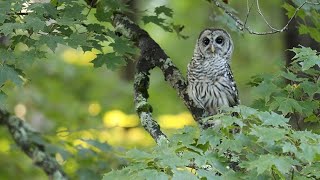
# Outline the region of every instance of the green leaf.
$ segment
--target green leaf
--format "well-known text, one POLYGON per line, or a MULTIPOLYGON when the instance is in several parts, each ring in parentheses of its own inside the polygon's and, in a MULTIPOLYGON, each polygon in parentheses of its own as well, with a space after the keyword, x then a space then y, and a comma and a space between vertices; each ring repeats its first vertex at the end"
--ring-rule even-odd
POLYGON ((309 46, 308 48, 302 46, 299 48, 294 48, 290 50, 296 53, 296 55, 292 58, 296 60, 293 62, 300 62, 301 66, 302 66, 302 70, 305 71, 316 65, 320 66, 320 56, 318 55, 316 50, 312 50, 309 46))
POLYGON ((298 78, 297 75, 289 71, 285 72, 281 72, 281 76, 289 80, 294 81, 300 82, 306 80, 306 78, 298 78))
POLYGON ((312 177, 313 175, 315 179, 319 179, 320 177, 319 168, 320 170, 320 162, 316 162, 316 163, 309 164, 302 169, 301 173, 307 176, 308 177, 312 177))
POLYGON ((314 111, 318 109, 319 107, 319 101, 316 101, 313 99, 309 100, 307 100, 299 102, 299 103, 304 109, 303 114, 306 114, 308 116, 314 115, 314 111))
POLYGON ((198 180, 198 178, 192 173, 185 170, 173 170, 173 175, 172 180, 198 180))
POLYGON ((240 108, 240 111, 239 111, 242 117, 242 118, 246 119, 251 116, 256 114, 257 113, 259 112, 255 109, 250 107, 249 107, 241 105, 237 106, 240 108))
POLYGON ((7 35, 11 34, 14 30, 16 30, 24 28, 24 25, 20 23, 4 23, 4 24, 0 26, 0 32, 4 34, 3 35, 7 36, 7 35))
MULTIPOLYGON (((52 0, 51 3, 35 3, 29 4, 29 5, 28 9, 34 11, 35 14, 40 18, 45 17, 51 17, 53 19, 57 19, 58 15, 58 11, 56 6, 51 4, 54 1, 52 0)), ((46 18, 42 18, 44 19, 46 18)))
POLYGON ((250 162, 248 164, 248 170, 255 169, 257 169, 257 173, 260 174, 261 174, 267 171, 271 171, 271 169, 274 165, 283 175, 289 172, 292 166, 298 164, 298 162, 288 157, 278 156, 268 154, 266 155, 260 155, 258 159, 250 162))
POLYGON ((39 51, 35 49, 33 49, 26 51, 17 53, 15 57, 15 66, 20 68, 23 69, 31 67, 35 61, 46 57, 46 53, 42 51, 39 51))
POLYGON ((231 139, 223 139, 221 145, 220 143, 219 148, 220 150, 220 147, 222 152, 226 152, 228 150, 233 151, 239 153, 241 152, 244 146, 243 142, 239 139, 237 138, 233 140, 231 139))
POLYGON ((6 65, 0 65, 0 86, 2 86, 5 82, 10 81, 14 83, 19 86, 21 86, 23 83, 23 81, 21 77, 20 78, 20 74, 19 70, 16 69, 10 66, 6 65))
MULTIPOLYGON (((186 158, 190 153, 188 152, 186 152, 186 156, 182 155, 182 157, 180 157, 177 155, 176 155, 174 150, 172 149, 166 149, 161 151, 156 154, 157 164, 161 166, 162 167, 169 167, 172 169, 174 169, 178 167, 183 167, 187 166, 190 162, 189 158, 186 158), (185 158, 183 158, 184 156, 185 158)), ((193 157, 197 156, 196 153, 192 153, 194 155, 193 157)), ((184 147, 182 149, 188 150, 184 147)), ((179 150, 180 149, 176 150, 179 151, 179 150)), ((182 153, 184 153, 183 151, 182 153)))
POLYGON ((15 56, 13 52, 14 51, 7 50, 0 48, 0 56, 1 54, 0 60, 1 64, 12 64, 14 62, 15 56))
POLYGON ((159 25, 163 25, 163 24, 165 20, 166 19, 161 18, 157 16, 144 16, 143 15, 142 20, 144 23, 144 24, 153 23, 159 25))
POLYGON ((320 87, 315 83, 309 81, 305 81, 301 83, 300 84, 300 85, 304 91, 305 92, 312 98, 313 98, 313 96, 316 92, 320 90, 320 87))
POLYGON ((11 5, 11 1, 0 1, 0 12, 3 14, 5 14, 10 11, 11 5))
POLYGON ((27 27, 31 29, 34 29, 32 30, 36 33, 39 32, 39 31, 44 29, 45 25, 45 22, 43 21, 39 18, 35 16, 26 16, 25 20, 26 24, 27 27))
POLYGON ((299 152, 296 154, 298 158, 305 160, 310 163, 313 162, 317 154, 319 157, 320 153, 320 146, 318 143, 317 145, 309 144, 304 142, 302 143, 301 143, 299 147, 301 150, 301 152, 299 152))
POLYGON ((299 34, 303 35, 305 34, 309 34, 315 41, 320 42, 320 38, 319 29, 317 28, 312 27, 304 25, 305 24, 300 24, 299 27, 299 34))
POLYGON ((4 14, 0 14, 0 23, 2 23, 6 20, 7 16, 4 14))
POLYGON ((270 105, 271 108, 273 109, 277 109, 283 113, 283 115, 287 115, 289 113, 293 113, 294 111, 295 110, 300 113, 304 112, 303 111, 303 107, 294 99, 285 97, 274 97, 275 101, 273 101, 270 105))
POLYGON ((212 172, 207 170, 199 169, 198 171, 197 169, 197 174, 202 178, 200 179, 206 178, 208 180, 215 179, 219 179, 219 176, 212 172))
POLYGON ((142 20, 145 23, 143 24, 153 23, 159 26, 164 30, 169 32, 173 32, 172 28, 167 24, 165 23, 165 19, 162 18, 157 16, 144 16, 143 15, 142 20))
POLYGON ((266 127, 262 127, 255 125, 253 125, 253 126, 250 133, 248 134, 254 135, 258 137, 258 142, 263 142, 270 145, 274 145, 275 141, 278 141, 284 139, 286 134, 287 134, 286 130, 277 128, 270 127, 272 128, 266 127))
POLYGON ((158 16, 162 13, 167 16, 170 17, 172 17, 173 12, 172 9, 169 8, 165 6, 160 6, 155 8, 155 12, 157 15, 158 16))
POLYGON ((207 159, 207 162, 215 169, 219 172, 223 174, 227 173, 229 170, 227 169, 227 165, 229 164, 225 163, 226 159, 226 157, 224 156, 222 157, 215 152, 213 152, 207 151, 205 155, 207 159))
POLYGON ((95 172, 97 171, 92 170, 92 169, 80 167, 76 172, 77 176, 78 177, 80 177, 78 178, 82 180, 89 179, 101 179, 100 175, 95 172))
POLYGON ((296 146, 295 146, 292 144, 288 142, 285 142, 282 147, 283 153, 285 153, 290 152, 296 154, 298 152, 296 146))
POLYGON ((118 179, 122 180, 121 179, 125 180, 126 179, 130 179, 130 169, 128 168, 123 168, 125 169, 114 171, 116 170, 112 170, 111 172, 104 174, 102 180, 109 180, 118 179))
POLYGON ((102 22, 111 22, 111 17, 115 11, 124 13, 127 12, 132 12, 126 7, 128 6, 127 4, 117 0, 110 0, 106 1, 98 1, 97 8, 95 15, 96 19, 102 22))
POLYGON ((96 23, 92 24, 88 24, 87 26, 87 30, 90 31, 100 34, 102 34, 104 31, 106 27, 96 23))
POLYGON ((302 62, 301 63, 303 72, 304 71, 305 71, 316 65, 320 66, 320 57, 318 56, 310 56, 310 57, 302 62))
POLYGON ((73 1, 73 3, 69 5, 66 5, 64 11, 68 13, 64 13, 65 18, 66 17, 70 17, 76 20, 77 21, 82 21, 86 20, 86 16, 83 13, 84 5, 76 2, 77 1, 73 1))
POLYGON ((126 157, 133 160, 140 160, 145 161, 149 159, 152 159, 152 155, 143 151, 141 151, 137 149, 131 149, 133 150, 129 150, 126 154, 126 157))
POLYGON ((46 44, 51 50, 55 52, 56 48, 58 44, 66 44, 64 38, 62 36, 48 35, 44 35, 40 36, 39 40, 36 44, 39 46, 46 44))
POLYGON ((139 179, 152 180, 168 180, 169 178, 169 176, 162 172, 159 172, 155 170, 151 169, 144 169, 139 171, 132 177, 135 177, 135 179, 139 179))
POLYGON ((7 96, 1 89, 0 92, 0 107, 1 109, 5 109, 5 108, 7 104, 6 105, 7 96))
POLYGON ((316 123, 320 122, 320 120, 315 114, 310 114, 306 119, 305 117, 304 122, 309 122, 316 123))
POLYGON ((87 42, 88 37, 87 34, 78 34, 74 33, 76 34, 71 34, 70 38, 68 38, 67 42, 69 46, 76 49, 77 48, 80 46, 84 46, 83 45, 87 46, 91 46, 90 43, 87 42))
POLYGON ((120 55, 124 55, 128 54, 130 55, 137 54, 137 48, 134 47, 131 41, 127 40, 128 39, 116 37, 114 40, 115 41, 114 43, 110 43, 109 46, 113 47, 113 49, 116 53, 120 55))
POLYGON ((271 94, 274 93, 279 92, 281 89, 273 83, 271 81, 267 81, 265 80, 261 83, 256 87, 255 86, 255 90, 260 96, 265 97, 265 101, 268 102, 270 99, 271 94))
POLYGON ((114 70, 121 66, 124 66, 126 63, 123 57, 118 56, 114 53, 109 53, 107 54, 97 55, 97 58, 92 61, 94 65, 95 68, 103 66, 105 63, 108 69, 114 70))
MULTIPOLYGON (((106 8, 101 5, 98 5, 96 10, 95 17, 96 17, 98 21, 105 22, 111 22, 112 11, 106 8)), ((101 1, 99 3, 101 4, 105 1, 101 1)))
POLYGON ((284 117, 281 115, 277 114, 273 112, 260 112, 256 114, 258 115, 257 116, 261 121, 262 119, 263 124, 262 125, 272 126, 279 127, 288 127, 288 125, 289 119, 284 117))
POLYGON ((288 12, 286 13, 287 17, 291 18, 294 14, 296 9, 296 8, 291 5, 287 3, 285 3, 281 6, 288 12))
POLYGON ((198 144, 206 144, 208 141, 209 143, 212 147, 214 147, 220 144, 220 139, 221 139, 217 133, 218 132, 214 129, 207 129, 203 131, 202 131, 200 136, 198 140, 198 144))

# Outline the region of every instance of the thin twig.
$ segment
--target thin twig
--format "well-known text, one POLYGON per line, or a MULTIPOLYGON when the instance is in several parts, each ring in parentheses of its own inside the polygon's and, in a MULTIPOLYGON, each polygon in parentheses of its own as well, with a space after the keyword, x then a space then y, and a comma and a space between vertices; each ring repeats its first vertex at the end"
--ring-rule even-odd
POLYGON ((260 8, 259 1, 260 0, 256 0, 257 8, 258 12, 263 19, 265 23, 269 26, 269 28, 275 31, 281 31, 277 29, 273 27, 272 27, 263 14, 260 8))
POLYGON ((248 1, 250 0, 247 0, 247 12, 244 24, 243 26, 245 27, 247 23, 247 21, 249 17, 249 15, 254 4, 254 2, 253 0, 251 4, 249 8, 249 2, 248 1))
MULTIPOLYGON (((314 2, 306 1, 296 8, 294 13, 290 19, 288 21, 284 27, 280 29, 276 29, 271 26, 266 19, 262 13, 260 9, 259 3, 258 0, 257 1, 257 6, 259 14, 261 15, 264 20, 271 30, 271 31, 262 32, 258 32, 253 30, 248 26, 247 27, 246 22, 248 17, 246 17, 245 23, 244 23, 235 15, 230 11, 229 11, 225 5, 218 0, 212 0, 212 1, 216 6, 222 10, 235 21, 236 25, 236 26, 240 31, 244 31, 245 30, 250 34, 258 35, 262 35, 273 34, 283 32, 287 30, 289 25, 298 12, 305 4, 318 5, 320 4, 320 2, 314 2)), ((248 16, 248 12, 247 15, 248 16)))

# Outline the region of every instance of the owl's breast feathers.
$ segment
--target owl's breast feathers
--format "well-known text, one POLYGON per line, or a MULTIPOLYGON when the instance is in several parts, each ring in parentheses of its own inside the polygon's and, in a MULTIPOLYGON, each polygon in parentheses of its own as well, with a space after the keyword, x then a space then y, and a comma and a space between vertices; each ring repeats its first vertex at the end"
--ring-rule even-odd
POLYGON ((220 106, 234 106, 239 104, 238 93, 228 61, 222 58, 212 59, 203 61, 198 57, 193 57, 192 61, 188 64, 188 93, 191 98, 198 106, 206 109, 211 114, 217 114, 220 106))

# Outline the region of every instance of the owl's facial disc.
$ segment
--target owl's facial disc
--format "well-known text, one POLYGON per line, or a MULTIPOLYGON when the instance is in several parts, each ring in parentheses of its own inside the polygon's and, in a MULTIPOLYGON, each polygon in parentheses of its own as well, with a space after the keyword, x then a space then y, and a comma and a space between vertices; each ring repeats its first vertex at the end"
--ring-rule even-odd
POLYGON ((201 33, 199 38, 200 42, 198 45, 200 46, 200 50, 204 56, 209 57, 221 56, 222 57, 230 57, 233 50, 233 46, 232 44, 230 35, 228 33, 221 29, 206 29, 201 33))

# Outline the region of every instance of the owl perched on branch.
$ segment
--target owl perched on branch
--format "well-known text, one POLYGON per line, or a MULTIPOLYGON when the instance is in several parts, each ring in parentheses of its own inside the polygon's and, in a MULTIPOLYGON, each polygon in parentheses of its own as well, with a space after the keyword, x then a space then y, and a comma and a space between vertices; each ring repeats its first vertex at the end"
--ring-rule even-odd
POLYGON ((188 72, 187 76, 188 82, 188 94, 197 106, 206 110, 211 116, 219 113, 220 107, 224 106, 231 107, 239 104, 238 92, 230 67, 231 56, 233 51, 233 43, 229 34, 225 31, 221 29, 204 29, 201 33, 196 43, 193 56, 191 61, 188 65, 188 72))

